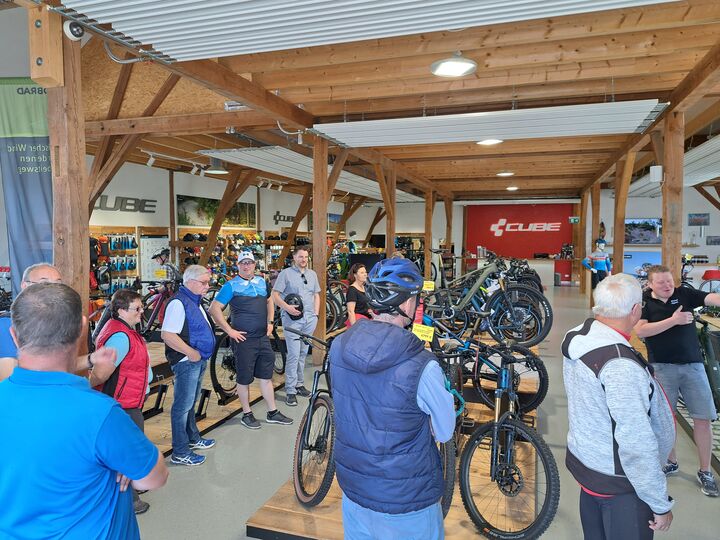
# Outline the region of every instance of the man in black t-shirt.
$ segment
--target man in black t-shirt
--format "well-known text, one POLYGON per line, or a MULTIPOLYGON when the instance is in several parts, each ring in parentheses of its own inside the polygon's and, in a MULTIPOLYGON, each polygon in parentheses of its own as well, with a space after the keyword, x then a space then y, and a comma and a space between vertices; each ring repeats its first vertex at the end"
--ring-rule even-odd
MULTIPOLYGON (((656 377, 663 387, 672 407, 676 408, 678 397, 680 393, 694 423, 693 433, 698 452, 700 467, 697 476, 702 492, 709 496, 718 496, 718 489, 710 467, 712 440, 711 421, 715 420, 717 415, 700 348, 692 311, 700 306, 720 306, 720 294, 709 293, 689 288, 675 288, 673 276, 667 267, 658 265, 648 269, 648 289, 643 297, 643 309, 641 317, 635 328, 638 337, 645 339, 648 351, 649 361, 653 366, 656 377)), ((662 470, 667 474, 675 474, 679 469, 674 448, 662 470)))

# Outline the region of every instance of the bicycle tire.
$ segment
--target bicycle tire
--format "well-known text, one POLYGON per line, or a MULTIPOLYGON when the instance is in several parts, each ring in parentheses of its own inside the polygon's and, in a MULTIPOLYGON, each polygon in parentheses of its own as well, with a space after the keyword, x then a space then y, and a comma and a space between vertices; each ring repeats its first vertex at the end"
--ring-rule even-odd
POLYGON ((455 440, 453 435, 447 442, 438 444, 442 465, 444 484, 441 502, 443 517, 446 517, 452 504, 457 473, 456 469, 457 459, 457 449, 455 440))
POLYGON ((285 341, 279 338, 279 337, 274 330, 272 337, 270 338, 271 346, 275 355, 274 372, 278 374, 284 374, 285 370, 287 354, 287 350, 285 341))
POLYGON ((312 412, 309 406, 302 418, 296 439, 293 457, 293 482, 296 496, 299 502, 307 507, 316 506, 325 498, 332 484, 335 472, 334 453, 334 439, 335 435, 334 410, 332 400, 328 395, 321 394, 316 396, 312 404, 312 412), (316 422, 315 427, 319 425, 322 429, 308 433, 308 440, 311 448, 316 447, 317 451, 304 448, 303 442, 305 429, 309 421, 311 430, 313 426, 312 420, 318 413, 319 409, 325 409, 326 413, 325 419, 321 424, 316 422), (313 461, 317 466, 317 472, 306 466, 313 461), (308 481, 312 478, 313 484, 308 481))
POLYGON ((535 289, 521 285, 512 285, 507 287, 505 291, 501 290, 495 291, 488 301, 486 309, 492 313, 488 318, 488 331, 493 338, 501 344, 506 340, 511 340, 520 345, 528 347, 540 343, 548 334, 552 326, 553 318, 552 308, 547 298, 535 289), (521 326, 510 327, 506 325, 515 323, 509 320, 510 310, 514 310, 515 314, 522 318, 521 326), (506 320, 508 324, 501 324, 506 320))
MULTIPOLYGON (((533 393, 518 393, 518 412, 527 413, 537 408, 543 401, 547 394, 549 386, 549 375, 543 361, 528 348, 518 345, 513 345, 509 347, 513 355, 521 358, 515 364, 515 375, 513 379, 513 386, 516 391, 521 383, 525 374, 534 377, 537 372, 538 384, 537 391, 533 393), (517 371, 520 365, 521 370, 517 371)), ((483 404, 492 409, 495 407, 495 397, 494 393, 497 386, 497 373, 480 362, 479 363, 477 372, 473 374, 472 383, 483 404), (492 386, 483 385, 484 381, 492 382, 492 386)), ((500 366, 500 358, 495 362, 490 358, 496 366, 500 366)), ((493 350, 492 346, 486 349, 493 350)))
POLYGON ((337 301, 330 295, 326 295, 325 303, 326 307, 326 311, 325 315, 326 319, 326 331, 330 332, 337 329, 338 319, 338 310, 337 301))
POLYGON ((143 311, 141 315, 141 334, 146 337, 156 330, 160 327, 159 319, 160 309, 156 312, 154 318, 153 315, 157 302, 162 301, 163 297, 162 293, 154 292, 149 292, 142 297, 143 311))
POLYGON ((236 374, 234 356, 231 346, 229 336, 225 333, 223 333, 216 338, 215 347, 209 364, 211 381, 214 389, 222 398, 227 398, 236 394, 236 374))
POLYGON ((499 439, 512 445, 512 451, 496 452, 501 456, 511 455, 517 457, 509 464, 498 464, 500 476, 493 480, 490 476, 490 458, 493 446, 498 444, 493 438, 494 422, 489 422, 478 427, 466 443, 460 459, 459 480, 461 497, 466 511, 480 533, 486 537, 506 540, 538 538, 549 526, 557 511, 560 493, 560 483, 557 465, 548 446, 535 430, 515 419, 507 418, 498 427, 499 439), (501 516, 493 516, 492 511, 502 506, 501 502, 505 502, 505 514, 512 514, 512 524, 505 518, 504 527, 500 527, 501 516), (511 503, 523 509, 514 513, 508 508, 511 503), (519 465, 535 470, 530 474, 524 474, 519 465), (488 505, 482 505, 484 495, 490 499, 488 505), (541 494, 546 495, 540 505, 537 500, 541 494), (533 498, 527 503, 524 491, 533 498), (522 519, 532 511, 532 519, 522 519), (545 490, 537 485, 544 480, 545 490), (532 479, 532 484, 526 481, 532 479))

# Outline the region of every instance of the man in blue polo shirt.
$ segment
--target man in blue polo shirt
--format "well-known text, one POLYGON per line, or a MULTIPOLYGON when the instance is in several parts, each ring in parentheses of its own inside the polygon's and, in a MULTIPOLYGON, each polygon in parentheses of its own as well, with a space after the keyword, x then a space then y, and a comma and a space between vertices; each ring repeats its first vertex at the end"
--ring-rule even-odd
POLYGON ((292 420, 277 410, 272 382, 275 358, 268 336, 272 333, 274 316, 274 306, 270 293, 270 286, 263 277, 255 275, 255 256, 249 251, 242 251, 238 258, 239 275, 223 285, 211 304, 210 313, 215 323, 225 331, 231 339, 231 345, 235 360, 237 391, 244 413, 240 422, 249 429, 258 429, 262 426, 253 415, 249 400, 249 386, 256 376, 259 381, 260 390, 269 410, 265 419, 269 423, 288 425, 292 424, 292 420), (231 314, 231 324, 228 323, 222 311, 229 303, 231 314))
POLYGON ((0 538, 47 539, 140 539, 128 483, 138 490, 158 489, 166 483, 168 474, 162 455, 113 399, 90 388, 87 380, 71 373, 74 368, 84 320, 80 297, 73 289, 61 284, 43 283, 29 286, 20 293, 13 303, 11 332, 18 349, 18 365, 11 376, 0 384, 0 433, 13 443, 0 446, 0 538))

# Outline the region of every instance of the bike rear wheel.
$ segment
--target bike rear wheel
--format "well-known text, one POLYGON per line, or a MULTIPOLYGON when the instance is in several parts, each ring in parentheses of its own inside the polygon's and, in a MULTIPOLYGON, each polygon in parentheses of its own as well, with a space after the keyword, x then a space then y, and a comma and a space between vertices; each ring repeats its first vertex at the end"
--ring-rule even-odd
POLYGON ((272 337, 270 338, 271 346, 275 355, 274 371, 278 374, 283 374, 285 370, 287 350, 285 341, 280 338, 274 330, 272 337))
POLYGON ((231 338, 224 333, 217 337, 215 348, 210 360, 210 374, 213 387, 218 394, 223 398, 227 398, 236 394, 236 377, 235 358, 231 346, 231 338))
POLYGON ((456 468, 457 458, 457 449, 455 439, 452 438, 446 442, 439 444, 439 450, 441 458, 444 482, 443 493, 441 501, 442 512, 444 517, 447 515, 451 506, 454 492, 455 482, 457 474, 456 468))
POLYGON ((331 398, 323 394, 319 394, 312 403, 312 409, 308 408, 303 417, 300 424, 295 444, 293 464, 293 482, 296 496, 299 502, 305 506, 316 506, 325 498, 332 484, 335 470, 334 455, 334 439, 335 435, 334 410, 331 398))
POLYGON ((511 285, 505 291, 499 290, 494 293, 488 301, 486 309, 491 313, 488 319, 488 331, 495 340, 501 343, 507 340, 512 340, 518 344, 528 347, 540 343, 548 334, 551 328, 553 320, 553 312, 548 300, 538 291, 530 287, 519 285, 511 285))
POLYGON ((495 427, 493 421, 479 426, 467 441, 460 460, 460 492, 466 511, 480 532, 489 538, 516 539, 538 538, 547 528, 556 514, 560 492, 560 484, 557 465, 546 443, 534 430, 518 420, 508 418, 497 426, 497 440, 493 436, 495 427), (495 477, 490 476, 493 464, 496 471, 495 477))
MULTIPOLYGON (((467 330, 469 323, 469 319, 467 311, 458 309, 456 306, 461 299, 461 292, 449 289, 443 289, 429 295, 424 301, 425 311, 432 319, 441 323, 456 335, 460 336, 467 330)), ((437 332, 442 333, 438 328, 437 332)))
MULTIPOLYGON (((514 364, 513 381, 513 387, 518 397, 518 412, 526 413, 537 408, 546 397, 549 385, 549 376, 543 361, 529 349, 514 344, 508 349, 517 360, 514 364)), ((495 397, 494 393, 497 386, 497 371, 483 363, 479 360, 472 378, 473 385, 481 400, 488 407, 494 409, 495 405, 495 397)), ((479 352, 484 357, 498 367, 502 364, 500 356, 491 346, 479 352)))

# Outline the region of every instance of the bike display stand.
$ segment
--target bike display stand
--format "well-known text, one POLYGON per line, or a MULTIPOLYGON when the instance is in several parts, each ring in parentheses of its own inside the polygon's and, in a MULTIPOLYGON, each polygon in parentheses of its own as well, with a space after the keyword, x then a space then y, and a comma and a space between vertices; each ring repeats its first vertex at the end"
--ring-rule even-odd
POLYGON ((155 404, 149 409, 145 409, 143 412, 144 419, 146 420, 155 416, 162 413, 164 410, 163 406, 166 394, 167 394, 168 386, 169 385, 160 383, 150 392, 156 394, 155 404))
MULTIPOLYGON (((259 509, 246 522, 246 533, 247 537, 269 540, 298 540, 302 539, 323 540, 343 540, 343 535, 341 502, 342 494, 336 480, 323 501, 317 507, 307 508, 299 503, 295 495, 292 479, 290 479, 259 509)), ((458 484, 456 482, 452 505, 444 522, 446 539, 459 540, 480 536, 466 512, 462 502, 458 484)), ((477 403, 469 403, 470 417, 479 423, 490 421, 494 412, 477 403)), ((526 456, 530 460, 534 460, 535 456, 526 456)))
POLYGON ((207 415, 207 410, 211 394, 211 392, 209 389, 203 388, 200 396, 195 415, 196 422, 205 419, 207 415))

